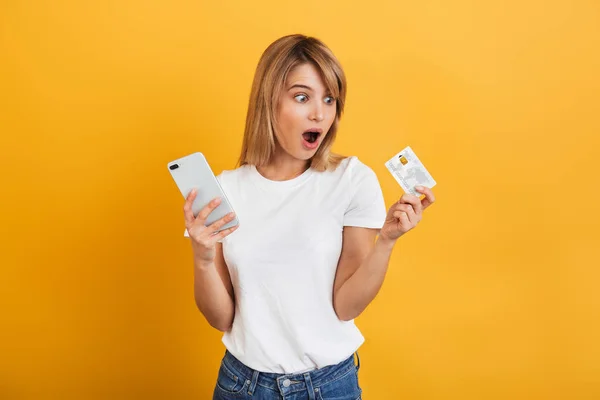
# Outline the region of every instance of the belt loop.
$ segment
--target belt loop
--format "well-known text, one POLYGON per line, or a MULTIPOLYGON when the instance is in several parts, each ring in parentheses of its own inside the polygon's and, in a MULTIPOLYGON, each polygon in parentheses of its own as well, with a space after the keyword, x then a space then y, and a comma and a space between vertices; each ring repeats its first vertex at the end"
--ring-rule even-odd
POLYGON ((356 354, 357 364, 357 372, 360 368, 360 358, 357 350, 355 353, 356 354))
POLYGON ((314 387, 313 387, 311 378, 310 377, 310 373, 306 372, 308 373, 304 373, 304 377, 306 385, 307 392, 308 394, 309 400, 316 400, 314 387))
POLYGON ((253 373, 253 374, 248 390, 248 395, 252 396, 256 387, 259 375, 259 371, 254 370, 253 373))

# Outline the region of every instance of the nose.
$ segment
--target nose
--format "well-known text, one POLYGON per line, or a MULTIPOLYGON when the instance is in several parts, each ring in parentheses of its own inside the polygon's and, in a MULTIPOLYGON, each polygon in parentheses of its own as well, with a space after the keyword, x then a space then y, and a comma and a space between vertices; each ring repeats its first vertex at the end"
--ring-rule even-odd
POLYGON ((323 105, 319 102, 315 102, 311 110, 309 118, 313 121, 319 122, 323 121, 324 117, 323 112, 323 105))

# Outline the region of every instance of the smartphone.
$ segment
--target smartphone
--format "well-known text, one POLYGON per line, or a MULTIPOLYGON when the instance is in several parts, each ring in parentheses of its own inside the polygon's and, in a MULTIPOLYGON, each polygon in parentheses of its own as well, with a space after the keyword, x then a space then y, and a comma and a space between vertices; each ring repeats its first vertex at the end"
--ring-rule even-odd
MULTIPOLYGON (((186 200, 189 193, 195 188, 197 193, 192 206, 193 215, 196 217, 201 210, 212 200, 217 197, 221 198, 221 202, 218 207, 211 212, 205 222, 205 226, 209 226, 229 213, 234 211, 222 188, 211 169, 204 155, 200 152, 196 152, 172 161, 168 163, 168 169, 179 190, 186 200)), ((233 220, 229 222, 218 230, 221 231, 240 224, 236 216, 233 220)))

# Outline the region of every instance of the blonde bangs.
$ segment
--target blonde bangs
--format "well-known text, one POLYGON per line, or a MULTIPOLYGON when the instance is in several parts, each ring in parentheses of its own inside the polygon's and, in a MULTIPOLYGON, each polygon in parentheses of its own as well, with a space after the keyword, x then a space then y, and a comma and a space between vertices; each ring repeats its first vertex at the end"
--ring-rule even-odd
POLYGON ((343 104, 345 97, 346 86, 344 73, 334 55, 330 52, 328 48, 324 47, 318 49, 321 51, 315 51, 311 48, 307 51, 309 54, 312 62, 319 71, 330 94, 343 104))

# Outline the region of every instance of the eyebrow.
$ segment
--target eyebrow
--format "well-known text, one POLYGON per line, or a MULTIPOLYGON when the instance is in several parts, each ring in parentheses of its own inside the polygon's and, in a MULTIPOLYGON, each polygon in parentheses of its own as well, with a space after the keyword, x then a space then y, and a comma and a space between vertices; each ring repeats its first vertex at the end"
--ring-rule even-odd
POLYGON ((306 85, 300 84, 295 84, 288 88, 288 91, 294 88, 301 88, 306 89, 311 91, 314 90, 310 87, 306 85))

